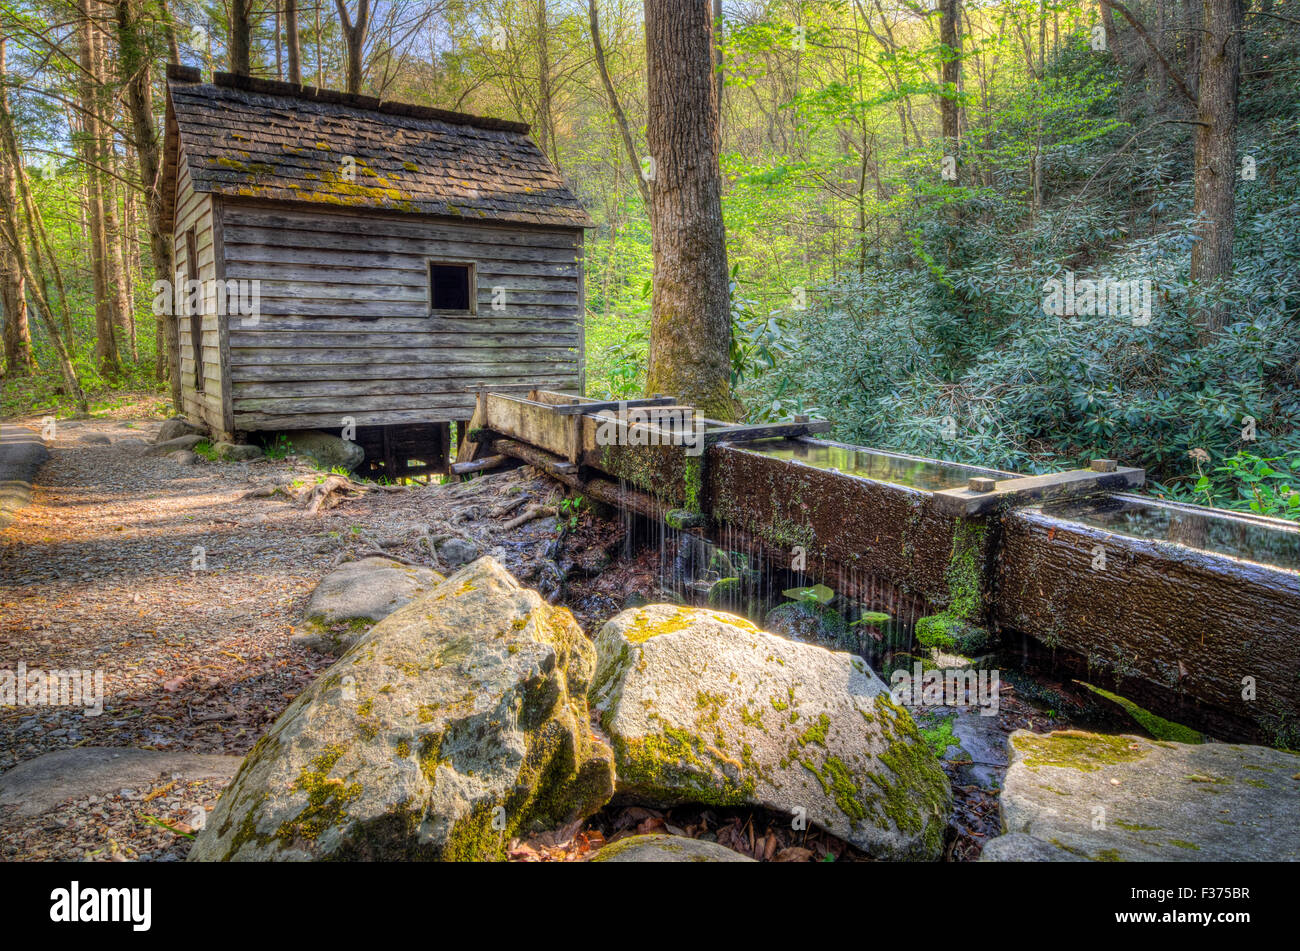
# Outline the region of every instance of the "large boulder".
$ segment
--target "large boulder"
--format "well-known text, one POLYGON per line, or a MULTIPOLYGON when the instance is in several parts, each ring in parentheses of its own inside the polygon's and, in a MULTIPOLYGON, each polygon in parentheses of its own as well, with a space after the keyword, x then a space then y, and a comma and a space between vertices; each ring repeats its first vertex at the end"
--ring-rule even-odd
POLYGON ((626 837, 603 847, 587 860, 593 862, 634 863, 691 862, 753 862, 753 859, 713 842, 666 834, 649 834, 626 837))
POLYGON ((153 442, 158 443, 164 443, 184 436, 195 435, 203 435, 206 431, 204 427, 193 423, 183 417, 173 417, 164 421, 160 426, 153 442))
POLYGON ((667 605, 651 605, 622 612, 603 627, 596 640, 598 660, 591 698, 614 745, 620 793, 662 805, 695 802, 724 806, 755 805, 799 815, 878 857, 935 859, 942 851, 951 801, 950 786, 932 750, 918 732, 909 713, 893 701, 886 686, 859 657, 775 636, 734 615, 667 605))
POLYGON ((155 456, 166 455, 179 451, 192 451, 198 444, 206 441, 205 437, 195 434, 177 437, 169 440, 154 443, 146 447, 141 454, 147 456, 155 456))
POLYGON ((309 456, 323 469, 343 468, 351 471, 356 469, 365 459, 364 449, 356 443, 319 430, 296 430, 283 433, 295 452, 309 456))
MULTIPOLYGON (((1009 834, 1026 834, 1057 850, 1040 849, 1043 857, 1067 855, 1101 861, 1219 861, 1300 860, 1300 755, 1258 746, 1218 744, 1186 744, 1072 731, 1037 734, 1018 730, 1010 736, 1011 760, 1000 798, 1004 829, 1009 834)), ((988 860, 1015 859, 1028 854, 1023 845, 1003 847, 995 838, 985 856, 988 860)))
POLYGON ((194 844, 190 860, 306 860, 341 859, 476 860, 502 858, 511 837, 568 823, 601 807, 614 791, 611 751, 591 736, 585 695, 594 666, 594 651, 567 609, 549 607, 535 592, 523 588, 492 558, 483 558, 455 573, 425 596, 384 619, 293 703, 251 751, 194 844))
POLYGON ((250 461, 263 457, 263 452, 261 448, 250 444, 223 442, 218 442, 213 445, 213 451, 220 460, 228 462, 239 462, 250 461))
POLYGON ((346 563, 323 577, 310 596, 305 612, 305 624, 294 639, 301 644, 324 653, 342 655, 373 625, 431 590, 445 579, 430 568, 411 566, 383 557, 370 557, 346 563))
POLYGON ((831 606, 812 600, 786 601, 772 609, 764 619, 764 629, 794 640, 834 649, 845 647, 849 630, 842 615, 831 606))

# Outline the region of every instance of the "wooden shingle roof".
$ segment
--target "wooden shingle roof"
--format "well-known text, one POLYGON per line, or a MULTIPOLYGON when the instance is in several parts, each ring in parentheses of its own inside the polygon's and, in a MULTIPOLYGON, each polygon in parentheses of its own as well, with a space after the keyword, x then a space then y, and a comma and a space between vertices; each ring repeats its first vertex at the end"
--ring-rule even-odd
POLYGON ((196 70, 169 68, 165 169, 162 196, 168 221, 174 206, 177 163, 183 156, 196 191, 244 198, 313 203, 348 208, 374 209, 484 221, 590 228, 591 219, 556 170, 529 137, 524 124, 219 73, 212 84, 201 83, 196 70))

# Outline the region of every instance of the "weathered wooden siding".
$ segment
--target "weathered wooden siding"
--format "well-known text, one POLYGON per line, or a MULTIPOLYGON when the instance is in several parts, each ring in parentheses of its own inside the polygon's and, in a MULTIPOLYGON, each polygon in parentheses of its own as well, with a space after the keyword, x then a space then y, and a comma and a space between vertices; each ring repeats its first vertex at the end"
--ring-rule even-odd
MULTIPOLYGON (((200 394, 195 387, 195 357, 188 316, 170 317, 179 322, 179 335, 183 413, 190 419, 204 422, 219 433, 229 431, 229 425, 223 414, 223 364, 221 358, 221 319, 216 313, 205 313, 202 320, 202 345, 201 349, 204 391, 200 394)), ((179 163, 173 238, 174 246, 174 268, 184 281, 190 274, 186 235, 189 229, 194 228, 198 279, 206 286, 218 277, 218 265, 214 251, 214 202, 212 196, 193 191, 186 161, 182 153, 179 163)), ((181 295, 184 291, 183 284, 176 289, 181 295)))
POLYGON ((475 382, 534 382, 550 388, 578 390, 582 376, 581 231, 449 221, 411 216, 226 200, 221 202, 219 226, 227 280, 260 281, 260 316, 255 327, 235 320, 228 331, 233 423, 236 430, 339 426, 350 416, 358 426, 469 419, 475 398, 465 387, 475 382), (477 314, 460 316, 429 314, 428 261, 469 261, 475 265, 477 314), (496 288, 504 289, 504 309, 493 309, 496 288))

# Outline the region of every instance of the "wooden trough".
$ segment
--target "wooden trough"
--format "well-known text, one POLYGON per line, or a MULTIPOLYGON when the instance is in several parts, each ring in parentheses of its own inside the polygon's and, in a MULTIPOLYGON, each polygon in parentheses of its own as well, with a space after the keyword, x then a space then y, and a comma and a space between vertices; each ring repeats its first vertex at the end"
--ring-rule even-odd
POLYGON ((1082 513, 1115 499, 1160 509, 1167 503, 1115 493, 1143 484, 1144 471, 1097 459, 1089 469, 1033 477, 817 440, 829 422, 803 419, 759 426, 735 426, 699 417, 666 395, 612 404, 536 388, 505 391, 481 389, 471 432, 452 471, 464 471, 485 454, 528 461, 597 499, 693 529, 716 541, 761 549, 770 564, 800 567, 849 598, 915 604, 917 613, 939 613, 960 602, 1008 648, 1022 651, 1025 659, 1114 690, 1171 719, 1198 724, 1222 739, 1297 745, 1300 735, 1300 526, 1183 505, 1198 518, 1248 523, 1252 532, 1296 538, 1296 564, 1275 565, 1188 537, 1150 539, 1122 524, 1089 524, 1082 513))

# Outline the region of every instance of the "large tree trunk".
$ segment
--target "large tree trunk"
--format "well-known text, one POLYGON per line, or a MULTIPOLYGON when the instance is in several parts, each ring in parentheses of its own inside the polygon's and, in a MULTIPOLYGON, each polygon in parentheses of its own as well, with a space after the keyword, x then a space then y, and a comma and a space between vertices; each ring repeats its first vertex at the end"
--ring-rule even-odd
POLYGON ((1214 289, 1232 276, 1235 223, 1234 189, 1236 178, 1236 132, 1243 18, 1242 0, 1203 0, 1204 19, 1200 47, 1199 83, 1194 154, 1195 169, 1193 214, 1197 217, 1196 240, 1191 257, 1191 278, 1209 298, 1198 314, 1202 342, 1207 342, 1227 322, 1227 309, 1214 289))
POLYGON ((297 0, 284 0, 284 15, 288 69, 288 81, 295 84, 301 84, 300 46, 298 34, 297 0))
MULTIPOLYGON (((137 160, 144 189, 151 253, 155 280, 173 281, 172 224, 163 217, 160 175, 162 160, 161 147, 153 113, 148 50, 139 15, 140 0, 116 0, 117 25, 121 75, 125 88, 125 98, 130 117, 137 160)), ((175 317, 164 314, 157 317, 163 345, 157 356, 159 371, 165 370, 174 406, 181 407, 178 327, 175 317)))
POLYGON ((237 75, 250 76, 251 28, 252 0, 230 0, 230 9, 229 62, 231 72, 237 75))
POLYGON ((709 0, 645 0, 648 90, 647 136, 653 171, 650 212, 653 249, 652 320, 647 391, 671 394, 713 418, 732 419, 738 410, 730 391, 730 309, 719 161, 718 110, 712 72, 712 19, 709 0))
POLYGON ((358 0, 356 23, 352 22, 344 0, 335 0, 340 17, 346 48, 346 93, 359 94, 361 90, 364 68, 364 46, 368 29, 370 14, 370 0, 358 0))
MULTIPOLYGON (((0 312, 3 318, 3 345, 6 374, 12 376, 28 375, 35 367, 32 353, 30 330, 27 312, 25 278, 17 256, 8 246, 7 242, 0 242, 0 312)), ((0 203, 9 208, 18 208, 16 172, 7 156, 0 153, 0 203)), ((0 79, 6 74, 6 37, 0 34, 0 79)), ((8 113, 7 86, 0 84, 0 110, 8 113)))

